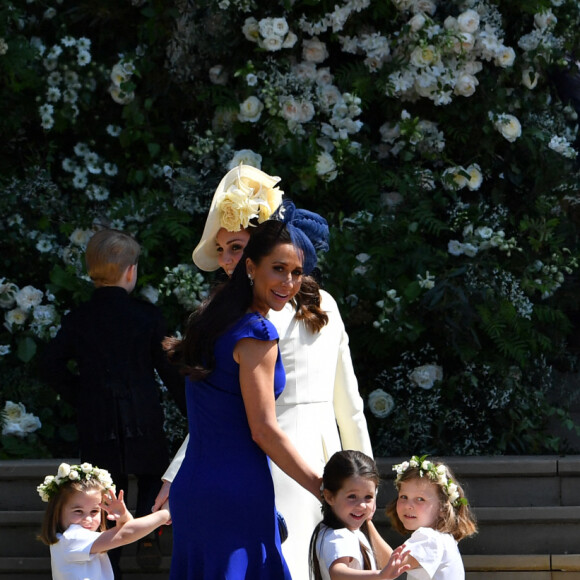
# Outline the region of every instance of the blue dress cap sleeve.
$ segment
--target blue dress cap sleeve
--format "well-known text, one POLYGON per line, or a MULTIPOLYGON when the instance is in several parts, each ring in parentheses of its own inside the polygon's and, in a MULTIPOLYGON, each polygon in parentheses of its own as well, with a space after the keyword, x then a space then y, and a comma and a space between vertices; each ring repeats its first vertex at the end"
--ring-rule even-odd
POLYGON ((245 331, 246 337, 265 341, 278 340, 279 336, 275 326, 261 315, 257 313, 253 313, 249 319, 245 331))

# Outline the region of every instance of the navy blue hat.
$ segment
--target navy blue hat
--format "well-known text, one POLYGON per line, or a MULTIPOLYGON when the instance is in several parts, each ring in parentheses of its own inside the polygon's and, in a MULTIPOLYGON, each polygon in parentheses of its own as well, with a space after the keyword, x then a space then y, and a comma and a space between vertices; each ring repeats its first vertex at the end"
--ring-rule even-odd
POLYGON ((284 201, 272 218, 281 220, 285 224, 294 245, 303 252, 303 270, 305 274, 310 274, 317 264, 317 251, 328 251, 329 228, 326 220, 318 214, 304 209, 297 209, 294 203, 289 200, 284 201))

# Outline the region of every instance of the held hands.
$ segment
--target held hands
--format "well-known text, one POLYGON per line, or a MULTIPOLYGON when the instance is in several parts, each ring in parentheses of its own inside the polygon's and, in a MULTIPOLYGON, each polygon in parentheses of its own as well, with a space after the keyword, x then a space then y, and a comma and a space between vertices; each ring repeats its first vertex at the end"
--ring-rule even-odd
POLYGON ((404 544, 394 549, 390 558, 386 566, 381 571, 379 577, 384 580, 393 580, 411 568, 411 565, 407 563, 408 557, 411 551, 406 549, 404 544))
POLYGON ((99 506, 107 512, 107 519, 114 521, 118 524, 122 525, 133 518, 126 506, 124 502, 124 494, 123 490, 120 491, 118 497, 115 494, 114 490, 110 489, 104 494, 102 501, 99 506))
MULTIPOLYGON (((172 483, 163 479, 163 483, 159 492, 156 498, 153 506, 151 511, 155 512, 165 508, 169 513, 169 504, 168 502, 171 484, 172 483)), ((166 525, 171 525, 171 519, 170 518, 166 523, 166 525)))

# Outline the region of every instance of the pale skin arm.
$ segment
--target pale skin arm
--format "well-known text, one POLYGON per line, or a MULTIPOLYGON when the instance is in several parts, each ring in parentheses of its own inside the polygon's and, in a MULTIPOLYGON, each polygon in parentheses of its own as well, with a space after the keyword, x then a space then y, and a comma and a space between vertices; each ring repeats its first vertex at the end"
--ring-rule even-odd
POLYGON ((385 580, 393 580, 411 568, 407 561, 410 552, 403 545, 393 550, 386 566, 381 570, 359 570, 348 567, 352 560, 350 557, 345 557, 335 560, 329 568, 329 572, 331 580, 347 580, 359 578, 373 578, 385 580))
POLYGON ((90 553, 101 553, 136 541, 144 537, 161 525, 166 524, 170 517, 167 503, 158 511, 139 518, 133 518, 123 502, 123 494, 121 490, 117 499, 113 492, 108 492, 100 506, 108 512, 108 519, 117 520, 117 525, 101 533, 92 545, 90 553))
MULTIPOLYGON (((369 538, 375 554, 378 567, 382 566, 384 562, 388 562, 394 552, 394 551, 388 543, 381 536, 371 520, 367 520, 369 538)), ((407 552, 405 564, 409 566, 409 569, 415 569, 421 566, 416 559, 411 556, 409 550, 407 552)))
POLYGON ((283 471, 320 500, 321 477, 309 467, 299 454, 287 436, 278 425, 275 409, 274 382, 275 365, 278 354, 277 342, 245 338, 237 343, 233 355, 240 368, 240 384, 248 422, 253 439, 258 445, 283 471))

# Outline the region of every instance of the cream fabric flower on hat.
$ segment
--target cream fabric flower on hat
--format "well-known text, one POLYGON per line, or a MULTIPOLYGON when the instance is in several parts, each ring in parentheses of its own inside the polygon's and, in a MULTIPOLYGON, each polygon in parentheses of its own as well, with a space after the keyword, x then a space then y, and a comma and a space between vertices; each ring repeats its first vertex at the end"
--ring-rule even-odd
POLYGON ((251 221, 255 219, 259 223, 266 222, 281 204, 283 192, 275 185, 280 181, 279 177, 271 176, 257 168, 246 164, 241 164, 231 170, 223 177, 214 194, 201 240, 193 251, 192 258, 197 267, 205 271, 213 271, 219 268, 217 251, 215 243, 216 236, 221 227, 232 232, 236 232, 251 226, 251 221))

